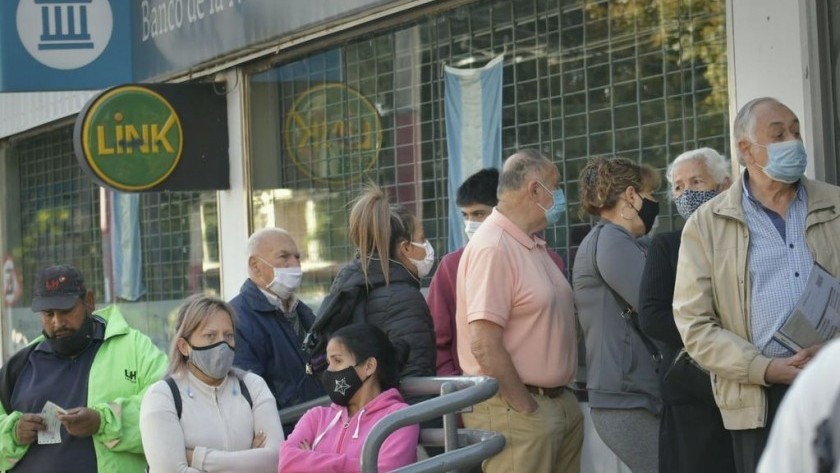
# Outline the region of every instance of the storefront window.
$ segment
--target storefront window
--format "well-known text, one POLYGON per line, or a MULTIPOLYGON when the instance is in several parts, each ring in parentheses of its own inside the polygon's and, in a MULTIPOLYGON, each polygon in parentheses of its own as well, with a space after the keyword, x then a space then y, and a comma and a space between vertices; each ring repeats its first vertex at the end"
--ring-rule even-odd
MULTIPOLYGON (((502 53, 504 58, 502 145, 506 156, 523 147, 537 147, 553 159, 560 168, 570 205, 565 219, 547 231, 548 242, 570 263, 574 250, 589 228, 589 221, 579 216, 577 177, 588 156, 617 154, 664 169, 679 152, 706 145, 728 153, 727 87, 724 2, 658 0, 649 2, 541 0, 479 2, 431 17, 424 17, 404 27, 336 47, 250 76, 250 153, 254 229, 270 226, 284 227, 295 236, 302 251, 305 276, 304 300, 320 301, 337 269, 354 255, 346 234, 349 204, 368 179, 388 188, 393 200, 415 209, 439 255, 446 251, 448 190, 442 66, 479 67, 502 53)), ((659 229, 677 228, 682 224, 674 209, 665 209, 659 220, 659 229)))
POLYGON ((118 303, 132 326, 146 333, 162 348, 167 347, 174 308, 188 295, 200 292, 219 293, 219 253, 215 193, 140 193, 133 225, 122 228, 136 235, 121 242, 114 238, 115 228, 110 218, 120 198, 96 185, 83 172, 73 153, 72 126, 67 126, 13 143, 6 163, 4 181, 6 266, 12 268, 21 290, 3 302, 10 316, 13 346, 7 348, 6 353, 12 353, 41 332, 40 318, 29 309, 37 269, 48 265, 66 263, 79 267, 86 279, 86 286, 95 293, 98 308, 114 302, 118 303), (140 256, 131 263, 127 251, 138 251, 140 256), (123 277, 117 281, 115 262, 120 265, 123 277))

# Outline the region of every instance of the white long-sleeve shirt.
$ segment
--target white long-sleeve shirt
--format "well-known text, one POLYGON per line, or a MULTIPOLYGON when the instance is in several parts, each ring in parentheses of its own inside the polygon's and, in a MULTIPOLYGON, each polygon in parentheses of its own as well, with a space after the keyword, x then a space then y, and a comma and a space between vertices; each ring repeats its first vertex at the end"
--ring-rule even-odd
POLYGON ((140 414, 140 426, 144 449, 150 472, 208 473, 217 472, 277 472, 279 446, 284 438, 275 400, 263 379, 252 373, 244 374, 243 378, 253 402, 252 408, 240 391, 239 380, 231 373, 220 386, 207 385, 188 373, 174 378, 179 389, 182 402, 182 413, 179 421, 170 387, 162 380, 150 387, 143 399, 140 414), (266 433, 264 448, 251 449, 255 434, 261 431, 266 433), (186 449, 194 449, 191 465, 187 464, 186 449))
MULTIPOLYGON (((758 473, 796 473, 816 471, 816 461, 814 443, 818 425, 830 416, 840 391, 840 377, 837 373, 840 360, 840 340, 835 340, 823 348, 798 376, 786 394, 775 417, 770 435, 757 469, 758 473)), ((840 461, 835 466, 834 473, 840 472, 840 461)))

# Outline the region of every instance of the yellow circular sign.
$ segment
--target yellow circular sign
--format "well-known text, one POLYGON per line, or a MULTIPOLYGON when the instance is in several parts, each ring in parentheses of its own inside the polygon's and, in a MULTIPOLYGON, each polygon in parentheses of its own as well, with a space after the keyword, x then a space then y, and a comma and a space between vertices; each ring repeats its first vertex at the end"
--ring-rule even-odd
POLYGON ((381 120, 375 107, 360 93, 342 84, 324 84, 309 89, 296 98, 286 117, 284 127, 284 143, 286 151, 300 171, 312 179, 330 183, 344 182, 357 179, 375 165, 381 145, 382 137, 381 120))
POLYGON ((115 189, 129 192, 150 189, 169 177, 180 161, 183 149, 183 132, 180 119, 170 103, 158 93, 140 86, 120 86, 107 91, 92 100, 84 113, 81 135, 81 149, 85 162, 101 182, 115 189))

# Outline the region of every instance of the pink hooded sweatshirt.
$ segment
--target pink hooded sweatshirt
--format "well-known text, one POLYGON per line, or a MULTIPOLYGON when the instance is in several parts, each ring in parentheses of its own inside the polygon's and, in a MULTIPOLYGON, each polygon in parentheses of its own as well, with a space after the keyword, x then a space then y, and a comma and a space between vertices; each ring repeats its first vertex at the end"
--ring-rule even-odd
MULTIPOLYGON (((347 408, 333 404, 328 407, 316 407, 309 410, 299 421, 293 431, 281 446, 278 473, 354 473, 360 471, 360 460, 363 444, 373 426, 385 416, 407 406, 397 389, 390 389, 383 392, 358 411, 352 418, 348 418, 347 408), (300 444, 304 440, 311 446, 311 450, 300 449, 300 444)), ((387 472, 416 462, 416 450, 419 434, 419 425, 412 425, 397 430, 386 439, 380 450, 378 461, 379 472, 387 472)))

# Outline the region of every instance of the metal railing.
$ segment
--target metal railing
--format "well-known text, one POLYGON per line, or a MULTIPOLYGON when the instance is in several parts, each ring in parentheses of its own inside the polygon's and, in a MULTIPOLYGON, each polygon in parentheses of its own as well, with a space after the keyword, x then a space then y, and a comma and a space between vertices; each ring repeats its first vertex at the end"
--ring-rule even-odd
MULTIPOLYGON (((498 383, 494 378, 478 376, 474 377, 419 377, 402 379, 400 389, 403 395, 416 396, 436 394, 441 395, 413 405, 390 414, 377 423, 370 432, 364 444, 360 463, 361 473, 378 473, 377 461, 380 448, 389 435, 400 428, 443 417, 443 428, 421 428, 420 444, 426 446, 444 446, 445 453, 418 462, 394 471, 401 473, 433 473, 453 471, 477 465, 501 451, 505 445, 505 439, 500 433, 478 430, 457 428, 457 413, 462 410, 492 397, 498 390, 498 383)), ((317 399, 279 410, 282 424, 295 423, 310 408, 329 404, 329 398, 325 396, 317 399)))
POLYGON ((402 380, 400 389, 405 395, 414 396, 440 393, 439 397, 429 399, 392 413, 379 421, 369 433, 363 445, 360 467, 362 473, 378 473, 377 462, 380 448, 389 435, 400 428, 440 417, 444 419, 444 429, 421 429, 421 445, 444 445, 446 452, 394 471, 400 473, 440 473, 477 465, 501 451, 505 445, 505 438, 499 433, 479 430, 457 429, 456 412, 490 398, 498 391, 498 381, 489 377, 427 377, 422 378, 407 378, 402 380))
POLYGON ((279 410, 279 414, 281 422, 283 425, 296 423, 310 408, 321 406, 328 406, 330 403, 330 398, 327 396, 323 396, 313 400, 298 404, 279 410))

